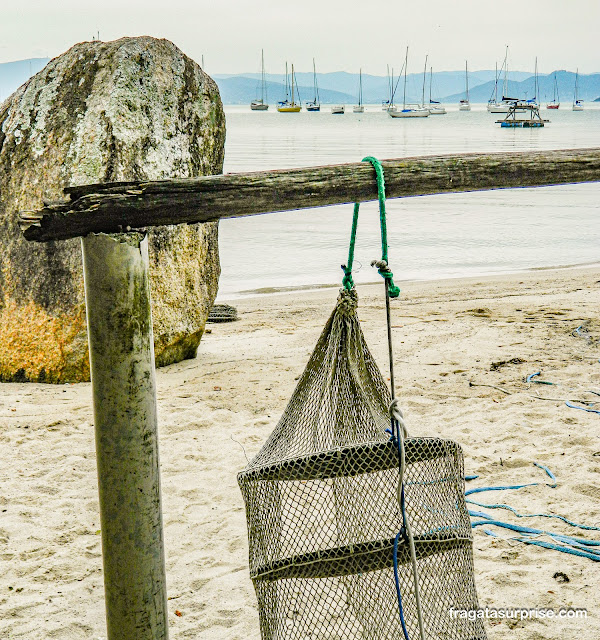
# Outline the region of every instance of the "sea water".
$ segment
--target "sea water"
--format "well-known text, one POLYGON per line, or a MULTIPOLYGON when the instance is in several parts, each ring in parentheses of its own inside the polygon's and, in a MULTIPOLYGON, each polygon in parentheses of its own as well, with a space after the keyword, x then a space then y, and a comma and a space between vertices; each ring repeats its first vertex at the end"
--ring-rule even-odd
MULTIPOLYGON (((527 269, 600 262, 600 184, 588 184, 461 193, 387 200, 389 259, 396 281, 474 276, 514 272, 527 269)), ((332 115, 328 106, 318 113, 279 114, 273 105, 268 112, 251 112, 249 107, 226 107, 227 131, 224 172, 257 171, 360 161, 367 154, 383 159, 413 156, 479 152, 531 151, 593 147, 600 147, 600 105, 587 105, 583 112, 572 112, 569 104, 557 111, 540 110, 543 117, 552 121, 539 129, 506 129, 495 123, 503 114, 489 114, 484 105, 474 105, 471 112, 459 112, 457 105, 446 105, 448 114, 414 119, 392 119, 378 105, 368 106, 364 114, 354 114, 348 106, 345 115, 332 115)), ((219 294, 221 300, 297 288, 339 284, 343 275, 339 266, 346 261, 352 216, 352 204, 220 221, 219 239, 222 271, 219 294)), ((361 204, 353 278, 357 283, 377 281, 378 276, 369 263, 381 255, 377 203, 361 204)))

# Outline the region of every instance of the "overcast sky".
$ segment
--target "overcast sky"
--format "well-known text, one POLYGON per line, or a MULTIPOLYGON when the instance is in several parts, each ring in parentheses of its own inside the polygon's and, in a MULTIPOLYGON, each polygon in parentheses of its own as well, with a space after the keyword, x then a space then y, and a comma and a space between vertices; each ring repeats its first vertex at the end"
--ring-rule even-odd
POLYGON ((267 72, 282 73, 286 60, 294 63, 297 70, 308 71, 315 56, 319 72, 342 70, 385 75, 386 64, 400 68, 407 44, 410 48, 409 72, 420 70, 426 52, 435 71, 462 69, 467 58, 470 69, 493 69, 496 61, 502 62, 505 45, 510 47, 510 69, 533 70, 534 60, 538 55, 540 72, 564 69, 590 73, 600 71, 600 0, 540 0, 430 0, 417 2, 358 0, 335 1, 325 0, 148 0, 1 0, 0 43, 0 63, 32 57, 55 57, 79 41, 90 39, 99 30, 101 40, 113 40, 124 36, 145 35, 168 38, 199 63, 203 54, 207 73, 258 72, 260 64, 260 49, 264 47, 267 72))

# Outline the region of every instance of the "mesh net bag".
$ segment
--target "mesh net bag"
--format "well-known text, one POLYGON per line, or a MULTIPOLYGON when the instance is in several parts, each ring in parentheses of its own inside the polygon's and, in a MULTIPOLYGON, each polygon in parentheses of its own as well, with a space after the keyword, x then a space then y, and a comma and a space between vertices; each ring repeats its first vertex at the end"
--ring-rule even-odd
MULTIPOLYGON (((397 640, 403 637, 394 572, 394 539, 404 524, 399 501, 399 457, 397 445, 389 437, 391 396, 364 339, 356 313, 357 291, 343 290, 281 419, 261 450, 238 477, 246 508, 249 539, 250 572, 258 599, 262 640, 397 640)), ((427 640, 486 640, 481 620, 452 616, 450 611, 478 608, 473 576, 471 525, 464 500, 464 477, 462 451, 456 442, 435 438, 406 438, 405 443, 406 466, 404 476, 405 508, 415 542, 420 600, 427 640)), ((397 551, 398 575, 406 628, 411 640, 420 638, 409 544, 401 540, 397 551)))

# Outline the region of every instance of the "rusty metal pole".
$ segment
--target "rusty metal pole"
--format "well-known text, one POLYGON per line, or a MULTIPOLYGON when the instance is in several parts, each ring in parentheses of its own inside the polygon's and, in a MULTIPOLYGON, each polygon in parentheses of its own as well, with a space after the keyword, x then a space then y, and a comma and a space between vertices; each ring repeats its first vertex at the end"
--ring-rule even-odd
POLYGON ((153 338, 148 269, 148 249, 146 237, 138 232, 119 235, 89 235, 82 240, 87 317, 93 396, 99 490, 108 640, 168 640, 166 578, 161 505, 153 338))

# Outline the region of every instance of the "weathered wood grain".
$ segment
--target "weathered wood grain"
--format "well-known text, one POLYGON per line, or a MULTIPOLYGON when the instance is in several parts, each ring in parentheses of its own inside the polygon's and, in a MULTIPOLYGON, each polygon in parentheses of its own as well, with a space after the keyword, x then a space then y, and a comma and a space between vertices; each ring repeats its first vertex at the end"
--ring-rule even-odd
MULTIPOLYGON (((61 203, 49 203, 41 211, 21 213, 21 227, 27 239, 37 241, 56 240, 84 236, 91 232, 111 233, 162 225, 202 222, 273 212, 311 208, 351 202, 375 200, 377 196, 374 169, 366 162, 299 169, 233 174, 188 179, 91 185, 66 189, 67 199, 61 203)), ((473 154, 415 157, 381 161, 385 174, 387 197, 394 198, 444 193, 521 187, 529 187, 600 181, 600 148, 513 153, 473 154)))

